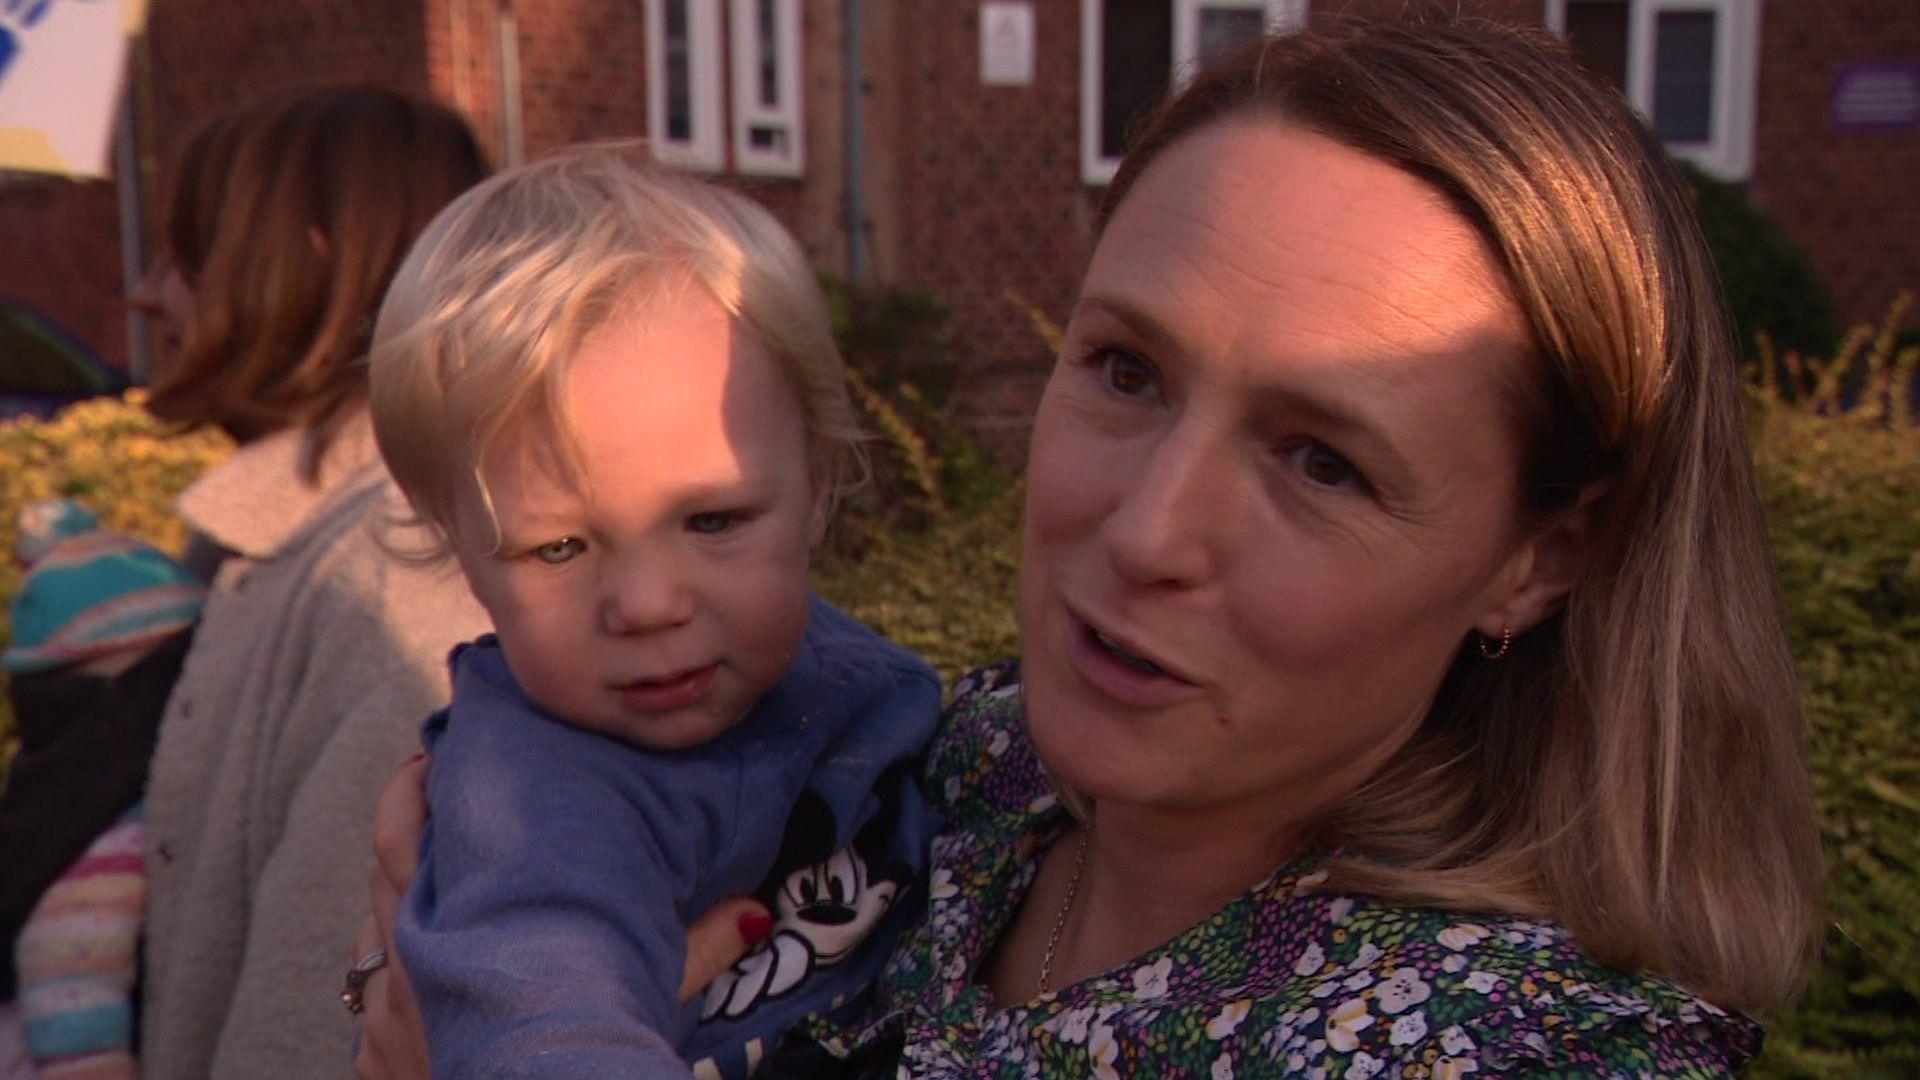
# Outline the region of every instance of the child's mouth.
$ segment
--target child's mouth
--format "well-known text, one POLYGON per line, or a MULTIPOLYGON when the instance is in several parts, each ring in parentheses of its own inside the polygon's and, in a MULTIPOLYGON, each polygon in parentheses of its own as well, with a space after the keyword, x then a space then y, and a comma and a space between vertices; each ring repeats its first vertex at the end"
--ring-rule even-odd
POLYGON ((686 707, 704 698, 711 688, 718 668, 717 662, 691 669, 656 679, 641 679, 616 687, 625 706, 636 712, 664 712, 686 707))

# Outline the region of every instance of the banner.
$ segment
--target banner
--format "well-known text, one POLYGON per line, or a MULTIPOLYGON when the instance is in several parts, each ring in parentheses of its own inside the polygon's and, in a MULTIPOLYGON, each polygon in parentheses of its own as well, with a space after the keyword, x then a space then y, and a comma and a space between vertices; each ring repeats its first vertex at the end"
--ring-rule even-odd
POLYGON ((143 25, 146 0, 0 0, 0 168, 99 177, 108 175, 112 154, 112 131, 125 74, 128 41, 143 25))

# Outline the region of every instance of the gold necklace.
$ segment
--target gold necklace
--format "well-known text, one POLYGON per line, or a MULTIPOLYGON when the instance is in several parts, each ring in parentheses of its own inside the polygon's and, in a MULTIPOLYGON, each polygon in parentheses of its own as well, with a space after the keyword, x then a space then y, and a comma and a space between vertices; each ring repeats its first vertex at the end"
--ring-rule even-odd
POLYGON ((1074 866, 1062 904, 1048 939, 1039 975, 1038 993, 1043 996, 1049 992, 1052 966, 1057 948, 1074 901, 1084 868, 1091 832, 1090 824, 1085 826, 1077 850, 1074 866))

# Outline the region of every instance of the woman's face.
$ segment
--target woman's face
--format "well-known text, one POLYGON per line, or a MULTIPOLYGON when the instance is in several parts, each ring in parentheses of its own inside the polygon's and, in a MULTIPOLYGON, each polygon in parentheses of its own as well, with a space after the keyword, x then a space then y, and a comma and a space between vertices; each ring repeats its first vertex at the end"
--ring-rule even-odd
POLYGON ((156 375, 165 370, 167 363, 177 356, 183 343, 187 322, 192 310, 193 292, 171 255, 163 255, 151 262, 129 297, 129 304, 150 319, 160 354, 155 357, 156 375))
POLYGON ((1354 787, 1416 728, 1455 653, 1477 628, 1497 638, 1504 620, 1523 625, 1532 547, 1516 526, 1517 447, 1506 423, 1504 386, 1518 374, 1525 338, 1521 319, 1475 233, 1424 185, 1383 162, 1270 118, 1223 119, 1171 146, 1138 180, 1102 236, 1037 417, 1030 464, 1021 609, 1027 717, 1041 757, 1058 778, 1096 799, 1190 809, 1233 805, 1294 821, 1354 787))

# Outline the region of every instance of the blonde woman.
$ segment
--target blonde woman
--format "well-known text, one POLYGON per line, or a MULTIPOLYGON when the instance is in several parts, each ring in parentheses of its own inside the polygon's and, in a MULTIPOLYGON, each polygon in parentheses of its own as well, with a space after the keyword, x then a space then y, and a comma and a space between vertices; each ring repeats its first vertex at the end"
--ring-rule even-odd
MULTIPOLYGON (((1273 39, 1201 76, 1147 125, 1107 194, 1101 233, 1033 432, 1022 575, 1023 659, 964 679, 924 773, 948 820, 934 848, 931 900, 854 1023, 803 1022, 768 1066, 769 1075, 1074 1076, 1726 1075, 1759 1050, 1762 1018, 1790 1001, 1815 947, 1823 887, 1792 672, 1742 430, 1738 371, 1710 263, 1679 180, 1629 109, 1545 36, 1459 19, 1351 25, 1273 39)), ((369 1071, 418 1053, 402 992, 367 1030, 369 1071)), ((404 775, 388 791, 383 862, 400 878, 418 800, 404 775)), ((697 937, 724 955, 731 930, 711 923, 697 937)), ((376 882, 376 914, 386 920, 393 882, 376 882)))
POLYGON ((164 420, 220 427, 240 443, 237 452, 184 493, 177 508, 196 532, 192 561, 211 576, 211 596, 161 723, 147 791, 149 902, 140 1057, 147 1076, 323 1076, 346 1071, 341 1050, 352 1029, 329 996, 308 989, 330 975, 359 918, 344 897, 366 880, 372 797, 383 774, 417 742, 416 720, 445 698, 445 650, 486 626, 456 573, 405 566, 386 555, 369 527, 395 505, 366 420, 364 353, 380 295, 414 237, 439 208, 485 173, 466 125, 448 110, 376 88, 290 90, 214 119, 190 142, 171 197, 168 255, 135 299, 161 315, 162 342, 178 344, 157 367, 150 408, 164 420))

